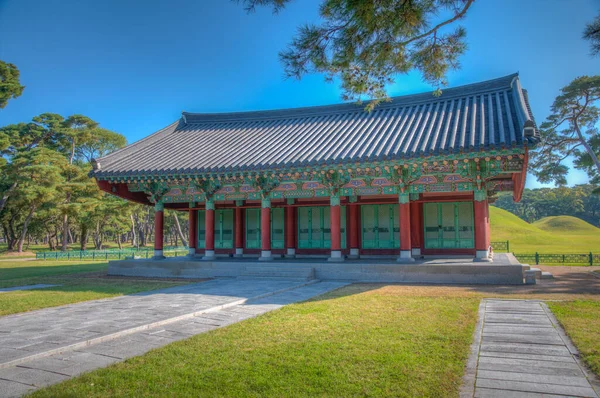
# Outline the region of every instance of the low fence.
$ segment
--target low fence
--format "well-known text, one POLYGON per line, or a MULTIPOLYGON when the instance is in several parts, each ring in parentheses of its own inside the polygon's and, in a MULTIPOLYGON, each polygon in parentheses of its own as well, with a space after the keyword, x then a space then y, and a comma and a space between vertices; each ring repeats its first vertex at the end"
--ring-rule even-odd
MULTIPOLYGON (((129 249, 115 249, 97 250, 75 251, 55 251, 51 252, 47 251, 36 253, 36 259, 49 260, 117 260, 135 257, 138 258, 151 258, 154 254, 154 250, 150 248, 137 249, 133 248, 129 249)), ((164 256, 169 257, 183 256, 188 254, 188 247, 165 247, 163 251, 164 256)))
MULTIPOLYGON (((592 252, 588 253, 553 254, 538 253, 524 254, 511 253, 522 263, 539 265, 542 264, 567 264, 596 265, 600 265, 600 253, 594 254, 592 252)), ((491 242, 494 252, 510 252, 510 242, 508 241, 503 241, 491 242)))
POLYGON ((501 241, 491 242, 490 244, 493 248, 494 252, 510 252, 510 243, 507 239, 507 241, 501 241))
POLYGON ((592 266, 593 265, 600 265, 600 254, 593 254, 592 252, 585 254, 542 254, 537 252, 533 254, 517 254, 513 253, 518 260, 522 263, 539 265, 540 264, 579 264, 592 266))

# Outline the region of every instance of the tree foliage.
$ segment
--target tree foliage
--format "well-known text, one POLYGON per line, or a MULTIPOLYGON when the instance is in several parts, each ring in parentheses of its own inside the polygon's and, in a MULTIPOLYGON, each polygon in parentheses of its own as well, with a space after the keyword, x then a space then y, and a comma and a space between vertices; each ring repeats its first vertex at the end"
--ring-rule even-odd
POLYGON ((600 163, 598 159, 600 152, 600 134, 596 126, 600 116, 600 111, 597 105, 600 98, 600 76, 583 76, 575 79, 568 85, 562 88, 559 96, 557 96, 551 108, 551 113, 541 126, 542 134, 542 144, 532 155, 532 170, 540 182, 554 182, 560 185, 565 185, 569 167, 563 163, 568 158, 573 157, 575 168, 586 171, 592 183, 600 184, 600 163))
POLYGON ((589 40, 591 48, 591 52, 592 56, 596 56, 600 55, 600 13, 593 21, 586 25, 583 35, 583 39, 589 40))
MULTIPOLYGON (((340 78, 344 100, 360 100, 365 97, 373 100, 367 107, 371 109, 383 100, 387 100, 386 87, 394 81, 394 75, 405 74, 414 69, 419 70, 424 80, 437 88, 437 92, 447 85, 447 72, 459 68, 459 58, 466 50, 466 31, 455 24, 465 16, 474 0, 323 0, 320 7, 321 24, 302 25, 286 50, 279 52, 286 76, 299 79, 310 72, 324 73, 328 81, 340 78)), ((272 6, 275 12, 281 11, 290 0, 241 0, 245 8, 250 11, 259 6, 272 6)))
POLYGON ((86 245, 91 230, 97 243, 102 241, 102 235, 106 230, 119 231, 129 228, 130 211, 126 210, 127 201, 107 199, 88 175, 91 157, 103 155, 126 144, 125 138, 119 134, 99 127, 98 123, 86 116, 76 115, 65 118, 59 114, 45 113, 33 118, 31 122, 13 124, 0 128, 0 196, 0 217, 5 239, 11 249, 21 251, 26 237, 32 233, 44 234, 51 247, 55 249, 59 234, 63 243, 61 248, 66 249, 69 242, 74 243, 73 235, 79 232, 82 248, 86 245))
POLYGON ((565 187, 551 188, 525 189, 521 201, 517 203, 513 202, 512 195, 502 195, 495 201, 494 205, 510 212, 529 222, 534 222, 544 217, 553 216, 568 215, 580 218, 593 225, 600 227, 600 196, 593 194, 594 186, 589 184, 581 184, 571 188, 565 187))
POLYGON ((20 73, 17 67, 13 64, 0 60, 0 109, 4 109, 9 100, 19 97, 22 93, 25 87, 20 84, 20 73))

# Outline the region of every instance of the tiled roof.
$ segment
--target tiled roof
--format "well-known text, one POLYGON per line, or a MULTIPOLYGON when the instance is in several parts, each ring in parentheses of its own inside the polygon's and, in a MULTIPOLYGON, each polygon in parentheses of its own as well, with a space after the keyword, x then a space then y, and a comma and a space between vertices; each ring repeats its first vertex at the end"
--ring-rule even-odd
POLYGON ((183 113, 180 120, 139 141, 98 160, 94 173, 97 177, 136 174, 160 174, 271 169, 317 164, 414 158, 433 155, 523 147, 527 141, 534 144, 539 138, 525 92, 520 86, 518 76, 514 74, 497 79, 444 90, 442 96, 436 97, 429 93, 396 97, 390 102, 379 105, 371 113, 364 111, 364 105, 348 104, 268 111, 211 114, 183 113), (531 126, 532 135, 524 134, 524 126, 531 126))

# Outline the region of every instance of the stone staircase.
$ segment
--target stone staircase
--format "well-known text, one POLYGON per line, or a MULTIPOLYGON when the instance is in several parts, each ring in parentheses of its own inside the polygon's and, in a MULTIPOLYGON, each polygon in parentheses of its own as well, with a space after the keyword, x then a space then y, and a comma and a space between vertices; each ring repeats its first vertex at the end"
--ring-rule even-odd
POLYGON ((553 275, 549 272, 543 271, 538 268, 532 268, 527 264, 523 264, 524 275, 526 284, 535 284, 536 280, 549 279, 554 279, 553 275))
POLYGON ((312 266, 288 264, 282 263, 276 263, 266 264, 249 264, 244 267, 237 278, 244 279, 283 279, 303 281, 315 280, 315 271, 312 266))

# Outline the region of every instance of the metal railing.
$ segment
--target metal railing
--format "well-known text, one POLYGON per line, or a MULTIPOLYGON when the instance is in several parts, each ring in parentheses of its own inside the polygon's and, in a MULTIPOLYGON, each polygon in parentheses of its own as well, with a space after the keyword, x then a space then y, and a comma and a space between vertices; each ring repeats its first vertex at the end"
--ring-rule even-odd
POLYGON ((519 254, 513 253, 518 260, 523 263, 539 265, 540 264, 583 264, 591 266, 594 265, 600 265, 600 254, 593 254, 592 252, 583 254, 543 254, 537 252, 533 254, 519 254))
POLYGON ((510 244, 508 240, 506 241, 501 241, 491 242, 490 244, 495 252, 510 252, 510 244))
MULTIPOLYGON (((115 249, 97 250, 75 251, 45 251, 36 253, 36 259, 47 260, 103 260, 119 260, 129 258, 151 258, 154 254, 153 249, 149 248, 135 249, 137 248, 129 248, 127 249, 115 249)), ((188 254, 188 247, 182 247, 166 246, 163 251, 164 256, 171 257, 182 256, 188 254)))

